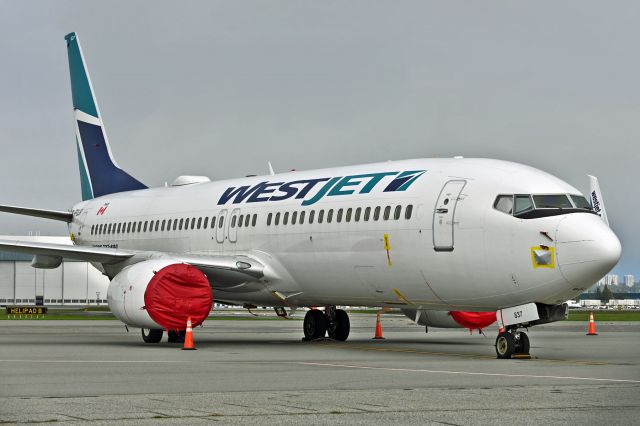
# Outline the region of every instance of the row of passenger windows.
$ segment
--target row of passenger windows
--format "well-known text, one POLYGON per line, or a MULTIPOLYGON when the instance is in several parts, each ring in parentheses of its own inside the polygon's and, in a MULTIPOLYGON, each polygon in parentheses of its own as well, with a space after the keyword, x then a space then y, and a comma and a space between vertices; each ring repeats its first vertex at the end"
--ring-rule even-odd
MULTIPOLYGON (((212 216, 209 223, 209 217, 171 219, 131 222, 113 223, 96 225, 92 225, 91 230, 91 235, 116 234, 125 234, 139 232, 149 232, 187 230, 214 228, 222 228, 224 224, 224 217, 220 216, 216 222, 216 216, 212 216)), ((234 216, 232 222, 232 227, 255 227, 257 223, 257 214, 245 214, 247 215, 234 216)))
MULTIPOLYGON (((216 222, 216 216, 212 216, 210 222, 208 217, 154 220, 150 221, 127 222, 92 225, 90 231, 91 235, 115 234, 122 234, 184 230, 223 228, 225 218, 221 215, 216 222)), ((348 222, 370 221, 387 220, 399 220, 402 216, 402 206, 398 205, 393 208, 387 205, 383 211, 381 206, 376 207, 337 209, 335 213, 335 221, 339 223, 343 221, 348 222)), ((334 209, 323 210, 316 211, 312 210, 308 212, 304 211, 268 213, 266 222, 267 226, 284 224, 304 224, 306 218, 309 224, 318 223, 332 223, 334 216, 334 209)), ((230 225, 232 228, 255 227, 257 223, 257 214, 242 214, 238 216, 232 216, 230 225)), ((404 209, 404 217, 407 221, 412 218, 413 205, 407 205, 404 209)))
MULTIPOLYGON (((376 207, 356 208, 338 209, 335 213, 335 220, 339 223, 343 221, 347 222, 370 221, 368 220, 378 221, 381 217, 382 208, 378 206, 376 207)), ((290 222, 292 225, 305 223, 305 211, 295 211, 290 214, 289 212, 279 213, 269 213, 267 217, 267 225, 279 225, 282 217, 282 224, 286 225, 290 222)), ((334 216, 334 209, 328 209, 325 217, 325 209, 317 211, 317 217, 315 210, 311 210, 308 215, 308 223, 312 225, 316 219, 318 223, 323 223, 326 217, 326 223, 332 223, 334 216)), ((393 210, 393 217, 392 215, 392 206, 385 206, 382 217, 385 221, 390 219, 399 220, 402 215, 402 206, 398 205, 393 210)), ((408 220, 412 217, 413 205, 407 205, 404 212, 404 218, 408 220)))

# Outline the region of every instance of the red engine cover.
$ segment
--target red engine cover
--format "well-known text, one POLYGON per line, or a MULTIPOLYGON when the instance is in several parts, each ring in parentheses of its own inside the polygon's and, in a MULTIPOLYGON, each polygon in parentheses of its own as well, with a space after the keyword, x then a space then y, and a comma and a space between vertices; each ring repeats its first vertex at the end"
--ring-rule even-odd
POLYGON ((490 325, 496 321, 496 312, 474 312, 454 311, 450 311, 451 317, 459 324, 463 327, 472 330, 476 329, 481 330, 486 327, 490 325))
POLYGON ((186 328, 187 318, 191 317, 193 327, 201 324, 207 317, 211 309, 213 300, 212 293, 208 279, 199 269, 187 264, 171 264, 156 272, 146 288, 144 299, 147 312, 154 321, 168 330, 182 330, 186 328))

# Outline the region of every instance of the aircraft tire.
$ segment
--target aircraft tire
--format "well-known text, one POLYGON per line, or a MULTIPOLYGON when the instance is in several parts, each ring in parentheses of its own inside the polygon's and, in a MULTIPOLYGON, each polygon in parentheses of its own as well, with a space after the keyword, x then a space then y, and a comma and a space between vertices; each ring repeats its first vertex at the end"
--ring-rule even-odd
POLYGON ((335 309, 335 327, 332 329, 328 329, 328 336, 332 339, 339 341, 346 341, 349 335, 350 329, 350 321, 348 315, 345 311, 340 309, 335 309))
POLYGON ((513 354, 515 350, 515 342, 512 333, 508 332, 504 332, 498 334, 495 345, 496 353, 498 359, 510 359, 513 354))
POLYGON ((146 329, 142 328, 141 331, 142 337, 144 342, 147 343, 159 343, 161 340, 163 336, 164 331, 161 329, 146 329))
POLYGON ((327 329, 327 321, 325 316, 323 312, 316 309, 312 309, 307 312, 304 319, 303 324, 303 328, 304 332, 305 340, 312 340, 322 338, 325 336, 327 329))
POLYGON ((184 330, 177 331, 173 330, 169 330, 168 333, 168 342, 171 343, 184 343, 186 331, 184 330))
POLYGON ((529 354, 530 348, 530 342, 528 336, 525 332, 520 332, 518 333, 519 337, 519 340, 515 353, 520 354, 529 354))

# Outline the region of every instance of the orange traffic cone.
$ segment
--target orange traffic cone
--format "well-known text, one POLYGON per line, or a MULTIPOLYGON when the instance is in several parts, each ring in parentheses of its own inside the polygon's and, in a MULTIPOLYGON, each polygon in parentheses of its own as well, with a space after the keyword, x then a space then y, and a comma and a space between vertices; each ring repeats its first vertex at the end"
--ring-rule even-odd
POLYGON ((597 335, 595 325, 593 312, 590 312, 589 321, 589 330, 587 334, 585 335, 597 335))
POLYGON ((188 317, 187 324, 186 333, 184 343, 182 350, 196 350, 194 343, 193 337, 192 326, 191 317, 188 317))
POLYGON ((384 339, 383 335, 382 334, 381 319, 379 311, 376 316, 376 321, 375 334, 373 338, 374 339, 384 339))

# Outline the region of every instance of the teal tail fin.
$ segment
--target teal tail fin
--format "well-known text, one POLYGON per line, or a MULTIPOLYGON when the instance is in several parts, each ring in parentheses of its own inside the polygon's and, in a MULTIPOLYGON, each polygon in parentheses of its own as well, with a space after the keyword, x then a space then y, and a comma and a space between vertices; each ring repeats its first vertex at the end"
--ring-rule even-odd
POLYGON ((82 196, 83 201, 108 194, 148 188, 146 186, 118 167, 114 160, 108 142, 82 51, 76 33, 70 33, 65 36, 67 47, 70 72, 72 95, 76 126, 76 139, 81 181, 82 196))

